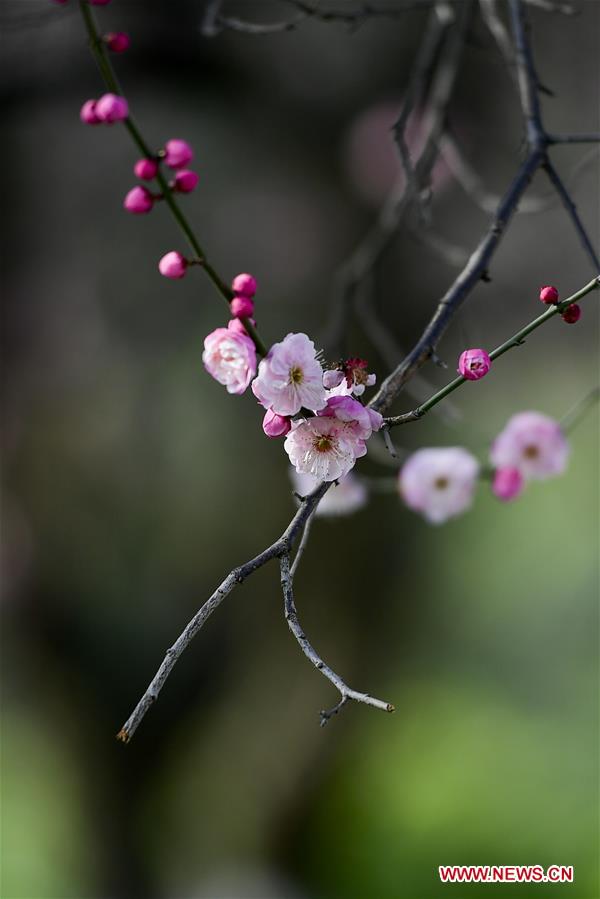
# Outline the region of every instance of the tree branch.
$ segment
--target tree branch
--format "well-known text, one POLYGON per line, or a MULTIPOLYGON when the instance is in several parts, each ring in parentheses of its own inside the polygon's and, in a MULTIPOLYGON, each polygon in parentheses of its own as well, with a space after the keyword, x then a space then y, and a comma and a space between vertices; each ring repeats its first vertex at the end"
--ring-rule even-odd
POLYGON ((318 671, 332 683, 340 693, 341 699, 337 705, 328 711, 320 711, 321 721, 322 726, 350 700, 365 704, 387 712, 394 712, 394 706, 389 703, 352 689, 324 662, 307 638, 299 622, 293 594, 293 577, 288 553, 283 553, 280 558, 281 585, 283 593, 285 618, 292 633, 296 639, 305 655, 318 671))

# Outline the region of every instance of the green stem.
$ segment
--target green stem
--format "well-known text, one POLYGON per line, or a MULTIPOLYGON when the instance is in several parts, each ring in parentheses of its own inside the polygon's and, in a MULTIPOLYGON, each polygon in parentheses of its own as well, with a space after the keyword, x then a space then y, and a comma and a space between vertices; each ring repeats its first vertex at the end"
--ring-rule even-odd
MULTIPOLYGON (((554 316, 563 312, 569 306, 581 299, 593 290, 600 287, 600 276, 597 276, 577 292, 563 301, 552 306, 539 316, 533 320, 506 341, 493 350, 489 355, 491 360, 495 360, 513 348, 523 345, 527 336, 554 316)), ((442 400, 469 380, 460 375, 433 395, 426 401, 410 412, 405 414, 385 419, 385 423, 388 428, 421 418, 425 414, 442 400)))
MULTIPOLYGON (((156 175, 156 180, 161 189, 163 197, 175 220, 187 239, 198 261, 211 281, 228 305, 234 294, 209 262, 192 228, 176 200, 160 167, 156 175)), ((80 8, 88 36, 91 49, 105 84, 110 92, 123 96, 123 92, 107 52, 105 44, 99 34, 92 10, 87 0, 80 0, 80 8)), ((124 123, 133 141, 144 157, 153 159, 156 155, 146 142, 132 117, 128 116, 124 123)), ((255 328, 249 320, 244 318, 243 323, 246 330, 253 341, 259 354, 265 356, 267 350, 255 328)))

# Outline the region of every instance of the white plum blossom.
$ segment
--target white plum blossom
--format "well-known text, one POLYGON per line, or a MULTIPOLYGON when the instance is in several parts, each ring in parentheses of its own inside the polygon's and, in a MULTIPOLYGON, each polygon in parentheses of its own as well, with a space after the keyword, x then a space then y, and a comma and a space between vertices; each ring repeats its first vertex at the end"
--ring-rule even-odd
POLYGON ((366 446, 362 440, 358 440, 355 436, 343 423, 332 417, 318 416, 305 420, 301 419, 292 422, 292 429, 285 438, 284 448, 297 472, 311 475, 321 481, 334 481, 346 475, 354 465, 357 458, 366 453, 366 446))
MULTIPOLYGON (((333 484, 319 502, 314 514, 319 517, 329 517, 350 515, 366 505, 368 498, 368 491, 363 482, 351 471, 336 484, 333 484)), ((312 492, 319 483, 318 479, 308 474, 298 473, 294 468, 290 468, 290 476, 296 492, 301 496, 305 496, 312 492)))
POLYGON ((566 467, 570 450, 569 445, 558 422, 544 414, 534 411, 523 411, 510 418, 505 427, 493 442, 490 453, 490 459, 494 468, 504 468, 509 467, 518 469, 525 479, 545 479, 562 473, 566 467))
POLYGON ((259 402, 266 408, 279 415, 290 416, 297 414, 303 407, 312 411, 317 411, 325 407, 327 396, 323 383, 323 372, 321 364, 317 358, 314 344, 305 333, 289 333, 283 341, 272 346, 266 358, 259 363, 258 375, 252 384, 252 389, 259 402))
POLYGON ((228 394, 243 394, 256 372, 256 351, 253 341, 245 334, 226 328, 218 328, 205 337, 204 343, 203 363, 210 375, 227 388, 228 394))
POLYGON ((401 496, 410 508, 421 513, 430 523, 439 524, 464 512, 472 503, 479 470, 479 463, 468 451, 460 447, 445 447, 419 449, 409 457, 401 469, 399 477, 399 488, 401 496))

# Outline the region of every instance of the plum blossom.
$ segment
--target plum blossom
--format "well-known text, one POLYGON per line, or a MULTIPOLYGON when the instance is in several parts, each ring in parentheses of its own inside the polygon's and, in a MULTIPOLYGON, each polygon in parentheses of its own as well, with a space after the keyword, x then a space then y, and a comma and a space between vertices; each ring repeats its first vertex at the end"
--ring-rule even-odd
POLYGON ((256 372, 256 351, 253 341, 246 335, 227 328, 217 328, 204 339, 203 363, 210 375, 227 388, 229 394, 243 394, 256 372))
POLYGON ((490 357, 486 351, 479 348, 465 350, 460 356, 458 364, 458 371, 466 380, 478 380, 485 376, 489 371, 491 367, 491 361, 490 357))
POLYGON ((321 365, 317 358, 314 343, 304 333, 289 333, 283 341, 272 346, 266 358, 260 361, 257 377, 252 385, 253 392, 262 405, 280 415, 287 416, 295 415, 303 407, 313 411, 318 411, 326 405, 327 397, 323 384, 323 374, 321 365))
POLYGON ((524 411, 513 416, 493 442, 490 453, 490 460, 495 468, 517 468, 525 479, 545 479, 562 473, 566 467, 570 450, 569 445, 558 422, 544 414, 534 411, 524 411))
POLYGON ((409 457, 400 472, 399 479, 399 488, 401 496, 410 508, 421 513, 430 523, 439 524, 464 512, 472 503, 479 470, 479 463, 468 451, 460 447, 445 447, 441 448, 425 448, 417 451, 409 457))
MULTIPOLYGON (((368 492, 366 486, 352 471, 342 478, 337 484, 333 484, 320 501, 315 511, 315 516, 324 517, 349 515, 366 505, 368 498, 368 492)), ((307 496, 319 483, 318 479, 308 474, 299 473, 291 467, 290 475, 294 488, 300 496, 307 496)))
POLYGON ((510 467, 496 469, 492 484, 492 491, 497 498, 505 502, 511 501, 520 495, 525 486, 525 482, 523 476, 518 468, 510 467))
POLYGON ((330 390, 333 395, 362 395, 367 387, 373 386, 376 382, 376 375, 368 373, 368 361, 354 357, 338 364, 336 368, 325 371, 323 377, 323 382, 326 389, 330 390))
POLYGON ((342 423, 348 432, 352 434, 354 439, 358 441, 364 441, 369 439, 373 431, 377 431, 381 428, 383 421, 381 414, 365 406, 350 396, 329 396, 326 407, 318 412, 318 416, 327 416, 336 418, 342 423))
POLYGON ((311 475, 320 481, 334 481, 346 475, 354 465, 357 458, 366 453, 366 446, 363 441, 357 440, 349 429, 335 417, 318 416, 305 420, 292 421, 292 428, 285 439, 284 448, 297 472, 311 475))

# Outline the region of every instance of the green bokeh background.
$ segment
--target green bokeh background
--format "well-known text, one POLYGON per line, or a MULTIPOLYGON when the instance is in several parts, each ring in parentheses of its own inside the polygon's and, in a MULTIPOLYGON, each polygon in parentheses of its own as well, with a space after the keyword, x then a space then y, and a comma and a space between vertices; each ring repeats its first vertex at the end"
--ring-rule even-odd
MULTIPOLYGON (((225 321, 225 308, 196 270, 178 284, 159 278, 155 263, 167 249, 186 249, 164 209, 136 219, 120 209, 136 157, 122 129, 85 129, 76 119, 80 103, 100 91, 74 3, 63 9, 33 0, 5 4, 6 193, 3 414, 3 499, 2 898, 15 899, 432 899, 441 895, 598 898, 598 417, 595 409, 573 433, 570 468, 562 478, 531 486, 516 504, 501 506, 482 484, 471 513, 435 529, 402 507, 394 493, 378 493, 353 519, 317 520, 297 580, 297 604, 305 629, 321 653, 353 686, 395 702, 393 717, 357 705, 320 730, 317 710, 335 703, 335 693, 304 659, 285 625, 276 566, 264 568, 229 597, 180 661, 157 704, 127 748, 113 739, 176 635, 230 568, 257 553, 282 531, 294 510, 282 444, 264 439, 251 397, 230 397, 204 373, 200 358, 204 335, 225 321), (438 882, 438 864, 574 864, 574 885, 448 886, 438 882)), ((291 330, 323 331, 334 272, 376 214, 346 164, 348 136, 359 113, 401 98, 426 13, 412 10, 401 23, 370 23, 355 32, 317 22, 268 39, 226 34, 210 42, 199 35, 200 2, 115 2, 97 15, 108 28, 130 30, 134 44, 117 65, 142 128, 153 145, 177 135, 193 141, 202 183, 184 207, 224 277, 249 269, 260 280, 256 317, 269 343, 291 330)), ((530 407, 560 418, 597 380, 597 298, 589 297, 576 328, 555 320, 498 363, 487 379, 454 395, 463 423, 451 429, 434 415, 394 435, 401 449, 461 443, 485 460, 489 441, 512 413, 530 407)), ((537 313, 539 284, 555 282, 566 296, 593 275, 560 206, 553 202, 540 216, 517 216, 492 264, 492 283, 478 286, 439 347, 450 372, 429 365, 424 372, 435 386, 445 383, 463 346, 494 346, 537 313)), ((505 190, 519 157, 522 135, 516 97, 496 48, 476 16, 450 117, 491 191, 505 190)), ((587 0, 572 18, 532 11, 541 80, 557 93, 543 103, 550 131, 598 129, 598 2, 587 0)), ((456 271, 402 230, 384 258, 376 295, 391 332, 405 349, 413 343, 456 271)), ((488 220, 453 183, 435 195, 435 227, 470 250, 488 220)), ((598 158, 594 152, 572 181, 578 207, 598 243, 598 158)), ((250 19, 271 21, 284 15, 283 3, 247 2, 227 6, 250 19)), ((386 366, 354 323, 348 343, 383 376, 386 366)), ((553 157, 567 179, 590 148, 560 147, 553 157)), ((358 469, 372 478, 394 474, 370 459, 358 469)), ((532 194, 550 196, 544 179, 534 179, 532 194)), ((365 150, 361 163, 368 172, 379 164, 365 150)))

